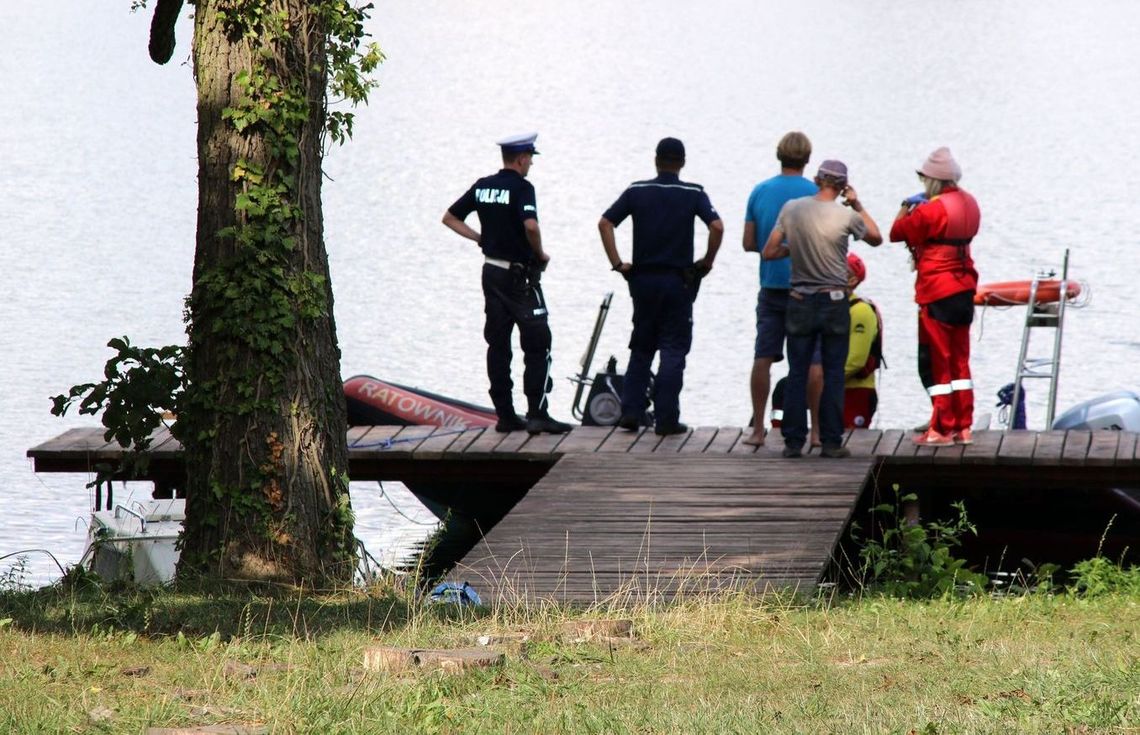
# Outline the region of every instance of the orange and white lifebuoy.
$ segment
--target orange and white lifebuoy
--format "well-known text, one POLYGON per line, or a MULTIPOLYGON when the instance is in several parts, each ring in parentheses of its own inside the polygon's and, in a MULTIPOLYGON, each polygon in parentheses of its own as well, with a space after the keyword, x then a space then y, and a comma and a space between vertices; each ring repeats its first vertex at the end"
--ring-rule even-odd
MULTIPOLYGON (((1025 280, 980 284, 977 288, 974 298, 975 305, 988 305, 992 306, 1028 304, 1032 285, 1032 281, 1025 280)), ((1060 301, 1060 280, 1039 280, 1036 296, 1036 303, 1054 303, 1060 301)), ((1066 282, 1066 299, 1072 300, 1081 294, 1081 287, 1078 281, 1070 280, 1066 282)))

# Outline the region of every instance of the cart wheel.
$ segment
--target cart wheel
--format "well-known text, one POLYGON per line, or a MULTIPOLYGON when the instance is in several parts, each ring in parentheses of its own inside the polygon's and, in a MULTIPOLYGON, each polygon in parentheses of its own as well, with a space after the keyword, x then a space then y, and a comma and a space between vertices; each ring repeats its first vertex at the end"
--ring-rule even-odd
POLYGON ((604 426, 615 425, 621 416, 621 403, 617 396, 612 393, 606 392, 595 395, 590 399, 587 408, 587 417, 597 425, 604 426))

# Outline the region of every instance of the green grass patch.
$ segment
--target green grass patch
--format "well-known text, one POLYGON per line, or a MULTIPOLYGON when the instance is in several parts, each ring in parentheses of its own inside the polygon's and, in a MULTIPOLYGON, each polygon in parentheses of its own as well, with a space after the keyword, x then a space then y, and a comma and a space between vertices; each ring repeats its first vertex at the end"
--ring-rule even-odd
MULTIPOLYGON (((728 593, 667 603, 576 609, 557 606, 468 609, 421 605, 397 587, 381 587, 322 595, 276 589, 109 590, 79 575, 71 583, 44 590, 0 591, 0 732, 142 733, 146 728, 263 722, 273 733, 557 733, 796 732, 815 733, 1136 732, 1140 727, 1140 594, 1126 584, 1088 594, 1039 594, 926 601, 867 596, 830 603, 728 593), (530 640, 497 646, 508 654, 504 667, 457 674, 422 671, 387 673, 362 670, 363 651, 377 645, 430 648, 470 647, 478 636, 522 632, 530 640), (558 632, 567 621, 619 616, 633 620, 634 640, 576 643, 558 632)), ((1123 569, 1117 583, 1140 575, 1123 569)))

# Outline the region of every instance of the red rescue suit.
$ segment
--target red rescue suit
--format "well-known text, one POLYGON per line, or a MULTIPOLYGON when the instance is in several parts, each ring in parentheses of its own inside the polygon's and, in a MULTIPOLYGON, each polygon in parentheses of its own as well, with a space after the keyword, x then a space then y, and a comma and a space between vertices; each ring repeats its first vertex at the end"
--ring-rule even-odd
POLYGON ((896 219, 889 234, 891 242, 905 242, 914 257, 916 268, 915 300, 920 306, 920 331, 929 341, 933 383, 928 389, 932 402, 931 428, 943 434, 951 434, 971 427, 973 419, 973 387, 969 365, 969 332, 973 314, 972 296, 977 286, 978 278, 970 252, 970 244, 980 227, 980 211, 974 197, 952 185, 947 185, 941 194, 896 219))

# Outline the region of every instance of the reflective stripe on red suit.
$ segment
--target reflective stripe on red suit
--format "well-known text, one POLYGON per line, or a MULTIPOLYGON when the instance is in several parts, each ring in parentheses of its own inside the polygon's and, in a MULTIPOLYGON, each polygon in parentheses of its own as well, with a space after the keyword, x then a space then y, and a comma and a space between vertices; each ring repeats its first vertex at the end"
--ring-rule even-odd
POLYGON ((928 304, 964 292, 976 291, 978 277, 970 252, 969 243, 979 230, 980 210, 972 195, 953 187, 947 187, 942 194, 896 221, 892 227, 890 240, 905 242, 914 255, 916 263, 916 301, 920 306, 921 331, 929 342, 933 383, 928 389, 932 403, 931 427, 945 435, 972 427, 974 403, 972 379, 969 364, 969 325, 949 324, 930 317, 928 304))

